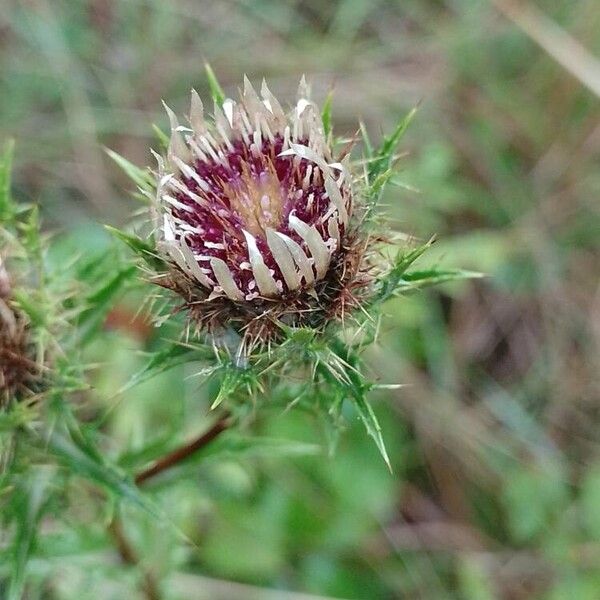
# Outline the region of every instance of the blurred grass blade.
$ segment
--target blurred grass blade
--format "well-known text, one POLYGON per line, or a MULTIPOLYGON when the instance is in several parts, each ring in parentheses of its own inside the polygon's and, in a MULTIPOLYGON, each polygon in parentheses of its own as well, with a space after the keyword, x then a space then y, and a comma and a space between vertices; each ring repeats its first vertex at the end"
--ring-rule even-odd
POLYGON ((522 31, 534 41, 550 56, 582 84, 598 97, 600 97, 600 61, 576 39, 532 3, 524 2, 514 2, 514 0, 492 0, 493 4, 508 18, 514 22, 522 31))

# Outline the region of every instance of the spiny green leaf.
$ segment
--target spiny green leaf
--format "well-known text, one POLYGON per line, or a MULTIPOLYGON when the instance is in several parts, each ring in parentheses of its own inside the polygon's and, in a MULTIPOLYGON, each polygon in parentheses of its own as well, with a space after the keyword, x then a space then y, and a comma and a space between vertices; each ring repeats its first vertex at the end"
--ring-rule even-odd
MULTIPOLYGON (((375 443, 389 470, 392 471, 391 463, 387 451, 380 426, 377 418, 370 404, 366 398, 366 394, 371 388, 371 384, 364 380, 363 376, 358 373, 359 361, 357 355, 350 355, 350 349, 344 349, 341 357, 353 368, 349 370, 348 377, 350 384, 347 386, 350 392, 350 399, 356 408, 369 434, 374 439, 375 443)), ((338 353, 341 346, 341 343, 338 347, 338 353)))
POLYGON ((137 186, 143 190, 149 191, 153 189, 154 185, 154 179, 147 169, 138 167, 114 151, 108 148, 104 149, 109 156, 126 174, 137 186))
POLYGON ((373 182, 380 174, 386 171, 391 167, 393 160, 395 151, 398 144, 415 115, 417 110, 416 106, 400 121, 394 130, 390 135, 385 137, 380 146, 374 154, 372 160, 369 161, 368 170, 369 182, 373 182))
POLYGON ((147 243, 137 236, 130 234, 109 225, 104 225, 105 229, 122 241, 137 254, 141 256, 145 254, 153 251, 153 248, 147 243))
POLYGON ((28 317, 34 327, 45 327, 47 324, 48 315, 47 306, 40 302, 39 296, 21 288, 13 289, 13 296, 18 306, 28 317))
POLYGON ((225 399, 232 399, 243 387, 247 390, 250 397, 253 393, 258 383, 258 376, 255 370, 242 368, 232 364, 225 363, 219 370, 223 372, 221 383, 218 394, 211 406, 211 410, 216 409, 225 399))
POLYGON ((37 406, 32 406, 22 403, 16 403, 8 409, 4 409, 0 414, 0 433, 13 431, 20 427, 29 423, 36 417, 39 411, 37 406))
POLYGON ((391 178, 394 174, 393 169, 388 169, 377 176, 370 186, 369 190, 370 196, 379 196, 391 178))
POLYGON ((331 352, 339 358, 341 364, 346 366, 344 377, 331 376, 331 373, 324 364, 317 366, 318 370, 329 380, 338 391, 344 391, 346 396, 354 405, 369 434, 374 440, 376 445, 388 468, 392 470, 390 462, 379 423, 375 414, 365 396, 371 388, 371 384, 364 379, 360 372, 360 357, 338 339, 331 341, 331 352))
POLYGON ((408 268, 419 258, 420 258, 433 242, 433 238, 426 243, 413 249, 406 253, 401 255, 393 267, 380 282, 379 290, 375 298, 374 302, 382 302, 393 296, 397 291, 408 268))
POLYGON ((378 449, 390 471, 392 471, 390 460, 386 449, 380 425, 376 416, 370 404, 366 399, 364 393, 353 393, 351 399, 358 412, 361 419, 366 428, 369 435, 373 438, 378 449))
POLYGON ((226 97, 224 92, 219 83, 214 72, 211 67, 209 63, 205 63, 205 68, 206 74, 208 81, 211 94, 214 101, 220 106, 222 105, 226 97))
POLYGON ((389 181, 393 171, 393 165, 396 148, 399 142, 416 113, 417 108, 413 108, 398 124, 390 136, 385 137, 383 141, 377 150, 373 151, 363 126, 361 124, 361 129, 365 145, 365 152, 367 159, 366 171, 367 185, 366 196, 368 209, 367 212, 367 218, 371 215, 378 204, 387 183, 389 181))
POLYGON ((154 247, 137 236, 123 231, 108 225, 105 225, 105 229, 127 245, 132 251, 143 259, 147 263, 154 268, 160 269, 164 267, 164 262, 156 253, 154 247))
POLYGON ((310 347, 315 339, 317 335, 316 331, 308 327, 292 327, 284 324, 280 324, 281 329, 285 332, 286 338, 284 343, 288 345, 296 345, 300 347, 310 347))

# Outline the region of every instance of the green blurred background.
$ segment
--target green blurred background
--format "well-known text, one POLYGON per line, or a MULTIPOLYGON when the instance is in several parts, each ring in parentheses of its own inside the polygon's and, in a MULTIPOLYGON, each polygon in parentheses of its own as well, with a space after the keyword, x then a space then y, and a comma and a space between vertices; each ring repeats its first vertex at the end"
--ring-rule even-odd
MULTIPOLYGON (((597 0, 536 0, 535 5, 499 0, 220 0, 4 0, 0 6, 0 138, 16 138, 15 197, 40 203, 48 227, 62 232, 54 238, 60 256, 101 249, 111 243, 100 224, 123 225, 139 207, 127 194, 132 186, 102 150, 107 145, 138 165, 151 164, 152 123, 167 127, 160 100, 186 113, 190 86, 208 95, 202 62, 209 61, 227 92, 234 96, 245 72, 255 84, 264 76, 279 99, 292 102, 300 74, 306 73, 318 102, 333 88, 336 134, 353 135, 361 118, 375 140, 420 100, 421 108, 404 141, 403 170, 385 199, 397 229, 421 238, 439 237, 427 261, 486 272, 489 277, 396 300, 387 304, 380 344, 370 352, 370 364, 381 382, 407 384, 374 397, 395 471, 391 476, 360 423, 352 419, 334 455, 296 456, 302 445, 205 462, 179 479, 156 486, 152 493, 185 538, 134 510, 127 526, 145 562, 161 576, 166 598, 307 600, 311 598, 516 600, 534 598, 592 600, 600 599, 600 292, 598 281, 600 218, 600 61, 600 6, 597 0)), ((175 370, 114 400, 115 391, 142 363, 143 335, 120 316, 94 349, 95 408, 114 405, 107 431, 106 453, 123 457, 152 442, 186 438, 206 423, 208 391, 193 377, 194 368, 175 370)), ((41 544, 32 568, 41 582, 31 597, 64 599, 137 598, 136 570, 121 567, 104 541, 105 518, 95 512, 93 493, 83 487, 72 490, 75 507, 63 521, 73 530, 59 548, 41 544)), ((323 435, 307 415, 267 408, 255 428, 272 435, 325 445, 323 435)))

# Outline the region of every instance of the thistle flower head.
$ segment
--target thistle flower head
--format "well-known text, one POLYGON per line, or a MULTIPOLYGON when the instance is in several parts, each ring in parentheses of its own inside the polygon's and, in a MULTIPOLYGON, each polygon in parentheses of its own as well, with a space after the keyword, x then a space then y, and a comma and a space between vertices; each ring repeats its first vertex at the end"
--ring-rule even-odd
POLYGON ((157 156, 158 164, 155 216, 160 251, 173 268, 156 282, 183 295, 198 325, 240 324, 244 327, 282 320, 293 323, 318 325, 340 312, 353 296, 352 289, 365 280, 358 272, 364 250, 352 222, 354 203, 349 161, 335 158, 317 106, 310 100, 305 80, 300 81, 297 104, 286 112, 263 81, 259 96, 246 78, 239 102, 229 99, 215 105, 213 119, 206 119, 203 105, 197 93, 192 90, 189 127, 180 125, 174 113, 167 107, 172 132, 166 158, 157 156))
POLYGON ((0 258, 0 407, 8 406, 12 399, 21 398, 30 393, 34 384, 39 376, 39 367, 30 355, 29 340, 27 323, 22 314, 14 309, 10 300, 11 286, 7 273, 0 258))
POLYGON ((396 149, 416 110, 412 110, 374 147, 361 127, 364 144, 359 177, 354 177, 347 144, 339 155, 329 125, 329 108, 322 113, 310 99, 305 79, 300 82, 297 103, 286 111, 263 82, 259 95, 246 78, 239 101, 225 98, 210 68, 206 67, 215 103, 213 117, 207 118, 199 95, 192 90, 189 126, 182 126, 171 109, 166 107, 172 129, 165 156, 156 155, 159 170, 151 176, 111 150, 110 154, 136 183, 140 191, 151 199, 155 245, 123 231, 113 230, 150 268, 153 282, 180 295, 191 326, 210 333, 225 346, 225 352, 210 353, 205 341, 173 347, 177 352, 156 352, 143 372, 145 377, 180 362, 182 353, 212 365, 206 372, 221 375, 221 388, 211 407, 265 394, 266 387, 293 404, 315 400, 317 409, 327 406, 327 418, 337 428, 346 399, 352 402, 389 466, 389 462, 377 417, 368 403, 365 393, 378 386, 363 375, 362 350, 377 339, 380 309, 385 301, 403 291, 477 275, 453 269, 411 270, 432 241, 415 246, 380 223, 376 213, 384 190, 394 173, 397 160, 396 149), (308 376, 301 392, 289 386, 289 376, 308 376), (352 332, 343 327, 345 314, 352 316, 352 332))

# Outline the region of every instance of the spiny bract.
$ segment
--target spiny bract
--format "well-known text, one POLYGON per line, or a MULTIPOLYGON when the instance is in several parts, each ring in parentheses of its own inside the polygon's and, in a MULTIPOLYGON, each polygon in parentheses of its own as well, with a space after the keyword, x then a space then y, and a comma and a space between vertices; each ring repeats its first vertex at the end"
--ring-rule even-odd
POLYGON ((229 98, 214 106, 214 118, 206 121, 203 105, 197 93, 192 90, 189 127, 181 126, 172 110, 166 107, 170 119, 171 136, 166 158, 157 155, 158 167, 154 211, 159 251, 173 268, 155 278, 155 282, 180 294, 184 298, 192 320, 198 328, 216 329, 231 326, 253 342, 276 338, 279 324, 321 327, 357 304, 370 282, 367 254, 368 244, 357 227, 359 206, 354 196, 349 156, 334 158, 331 137, 325 132, 319 108, 311 101, 304 77, 300 83, 297 103, 287 114, 263 81, 260 98, 246 77, 239 103, 229 98))

